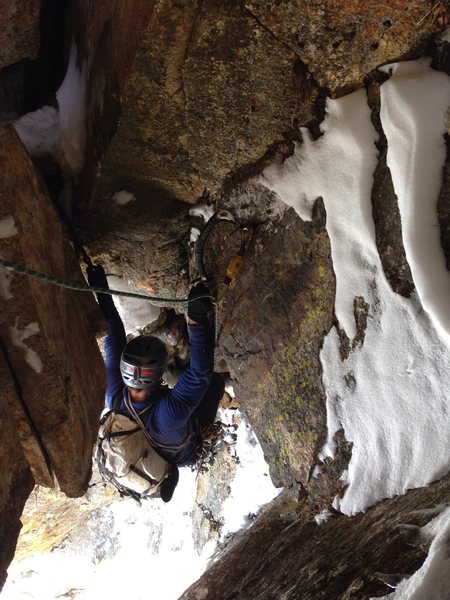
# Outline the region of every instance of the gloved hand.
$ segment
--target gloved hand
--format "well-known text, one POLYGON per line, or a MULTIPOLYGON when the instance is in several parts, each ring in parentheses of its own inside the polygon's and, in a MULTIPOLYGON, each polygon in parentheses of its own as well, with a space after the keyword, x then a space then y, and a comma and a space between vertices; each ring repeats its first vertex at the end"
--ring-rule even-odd
POLYGON ((89 284, 94 287, 99 287, 109 289, 106 275, 103 266, 99 265, 92 265, 87 268, 87 272, 88 280, 89 284))
MULTIPOLYGON (((91 286, 109 289, 107 278, 104 269, 101 265, 92 265, 87 268, 88 281, 91 286)), ((106 320, 112 319, 119 316, 111 295, 95 292, 98 302, 98 303, 103 315, 106 320)))
POLYGON ((203 282, 191 288, 188 298, 189 299, 188 308, 188 318, 200 324, 208 324, 208 314, 212 308, 212 303, 210 298, 200 296, 209 296, 210 292, 206 285, 203 282))

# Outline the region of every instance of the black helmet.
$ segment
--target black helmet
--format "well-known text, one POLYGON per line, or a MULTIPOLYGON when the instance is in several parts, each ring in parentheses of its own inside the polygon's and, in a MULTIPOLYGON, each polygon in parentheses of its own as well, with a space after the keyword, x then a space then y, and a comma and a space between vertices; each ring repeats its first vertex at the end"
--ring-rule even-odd
POLYGON ((140 389, 153 387, 159 383, 166 367, 167 359, 167 351, 163 342, 158 338, 151 336, 143 336, 141 335, 131 340, 125 347, 122 353, 120 363, 120 369, 123 381, 128 387, 140 389))

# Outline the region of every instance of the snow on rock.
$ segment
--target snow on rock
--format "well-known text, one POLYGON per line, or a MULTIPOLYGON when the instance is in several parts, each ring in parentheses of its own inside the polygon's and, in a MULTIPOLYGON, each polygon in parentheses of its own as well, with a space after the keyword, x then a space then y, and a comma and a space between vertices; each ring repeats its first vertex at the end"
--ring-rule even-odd
POLYGON ((77 46, 72 42, 69 62, 65 78, 56 93, 59 107, 59 121, 61 133, 61 148, 68 168, 75 173, 81 169, 83 164, 86 134, 86 85, 87 69, 85 65, 80 68, 77 63, 77 46))
POLYGON ((23 116, 13 124, 19 137, 31 156, 39 156, 47 153, 51 154, 64 170, 68 170, 73 173, 79 172, 83 165, 86 134, 86 85, 87 69, 85 64, 80 68, 77 64, 77 51, 75 43, 72 43, 69 62, 65 78, 56 93, 58 108, 47 106, 23 116))
POLYGON ((206 203, 199 203, 189 210, 189 214, 190 216, 203 218, 205 224, 214 214, 214 207, 209 205, 206 203))
MULTIPOLYGON (((149 301, 137 298, 131 298, 120 296, 116 296, 114 301, 120 316, 124 324, 127 334, 131 334, 138 335, 145 326, 157 321, 161 313, 161 308, 154 305, 149 301)), ((123 278, 112 275, 107 277, 110 288, 115 290, 127 292, 133 292, 137 293, 139 291, 127 285, 123 278)))
POLYGON ((314 516, 314 519, 317 525, 321 525, 321 524, 326 522, 330 517, 331 513, 328 509, 324 509, 322 512, 314 516))
POLYGON ((401 581, 395 592, 382 597, 386 600, 448 600, 450 587, 450 508, 448 508, 419 531, 424 538, 433 539, 426 559, 421 568, 409 578, 401 581))
POLYGON ((195 243, 200 235, 201 231, 197 228, 196 227, 192 227, 190 231, 190 243, 195 243))
POLYGON ((377 135, 371 123, 364 89, 335 101, 329 100, 327 104, 327 117, 322 126, 324 136, 314 142, 307 129, 302 129, 304 145, 296 145, 295 155, 280 165, 269 166, 263 173, 262 182, 278 194, 285 203, 294 208, 302 219, 310 220, 314 202, 320 195, 324 198, 327 214, 327 227, 330 237, 333 265, 336 275, 336 316, 350 338, 356 336, 356 325, 353 313, 353 301, 355 296, 367 297, 371 284, 371 278, 361 278, 354 268, 354 263, 360 262, 363 256, 372 269, 380 265, 375 242, 375 233, 370 202, 357 202, 362 197, 370 199, 373 172, 376 166, 377 156, 375 143, 377 135), (363 230, 356 226, 350 227, 351 223, 362 223, 363 230))
POLYGON ((125 190, 122 190, 117 192, 113 194, 112 198, 116 205, 122 206, 127 204, 130 202, 135 200, 136 198, 134 194, 125 190))
POLYGON ((255 434, 244 417, 239 411, 224 409, 219 409, 218 417, 224 424, 231 424, 235 414, 240 422, 236 431, 237 437, 235 452, 239 459, 236 468, 236 474, 231 486, 231 492, 224 504, 222 517, 224 522, 224 526, 221 532, 222 541, 227 535, 246 527, 253 514, 257 515, 262 507, 278 495, 282 488, 275 488, 272 483, 262 449, 255 434))
POLYGON ((13 125, 19 137, 31 156, 40 156, 48 153, 57 158, 59 155, 59 151, 61 140, 61 135, 59 121, 59 111, 55 108, 50 106, 46 106, 38 110, 27 114, 16 121, 13 125))
POLYGON ((0 220, 0 239, 4 239, 12 237, 18 234, 18 231, 15 222, 14 218, 12 216, 8 216, 0 220))
MULTIPOLYGON (((410 488, 422 486, 444 475, 450 467, 448 444, 450 437, 448 394, 450 387, 449 348, 414 293, 409 300, 394 293, 386 281, 375 242, 371 203, 372 176, 376 163, 375 135, 365 97, 362 90, 336 100, 328 100, 326 117, 322 127, 324 135, 314 142, 304 130, 304 144, 296 147, 295 154, 281 165, 273 165, 264 172, 262 182, 274 191, 304 219, 310 219, 312 205, 317 197, 322 196, 327 214, 327 225, 332 251, 333 266, 337 278, 336 313, 340 323, 351 339, 356 331, 353 309, 354 296, 361 296, 370 305, 364 344, 354 349, 346 360, 342 361, 338 331, 333 327, 325 339, 321 356, 327 400, 328 441, 322 455, 334 456, 334 434, 342 427, 347 440, 353 443, 352 455, 345 481, 348 486, 342 499, 336 498, 333 506, 350 515, 363 510, 382 499, 403 493, 410 488), (357 385, 349 387, 346 382, 350 373, 357 385)), ((437 189, 441 175, 434 169, 425 175, 430 186, 437 189)), ((413 156, 422 140, 415 139, 403 152, 413 156)), ((431 110, 437 122, 433 130, 442 127, 442 115, 431 110)), ((436 93, 426 78, 423 84, 430 94, 436 93)), ((429 205, 430 220, 436 220, 436 209, 429 205)), ((412 112, 411 118, 421 118, 420 114, 412 112)), ((400 110, 388 117, 395 120, 400 110)), ((448 295, 440 301, 448 303, 448 295)), ((425 250, 422 244, 415 251, 425 250)))
POLYGON ((24 341, 30 337, 39 333, 40 330, 38 322, 32 322, 25 326, 23 330, 19 329, 17 324, 18 320, 16 320, 16 325, 10 327, 10 338, 13 345, 21 349, 24 353, 25 360, 36 373, 41 373, 43 366, 42 361, 37 352, 25 344, 24 341))
POLYGON ((446 147, 443 135, 445 131, 445 115, 450 103, 450 76, 430 68, 431 58, 387 65, 380 70, 393 75, 381 87, 381 122, 388 141, 387 163, 391 172, 395 191, 397 195, 401 217, 403 241, 407 258, 422 306, 430 315, 434 323, 450 339, 450 274, 446 267, 440 240, 440 233, 436 208, 439 195, 443 168, 446 156, 446 147))
MULTIPOLYGON (((13 299, 13 295, 10 290, 10 284, 12 276, 10 272, 0 268, 0 297, 5 300, 13 299)), ((0 258, 3 258, 1 252, 0 254, 0 258)))

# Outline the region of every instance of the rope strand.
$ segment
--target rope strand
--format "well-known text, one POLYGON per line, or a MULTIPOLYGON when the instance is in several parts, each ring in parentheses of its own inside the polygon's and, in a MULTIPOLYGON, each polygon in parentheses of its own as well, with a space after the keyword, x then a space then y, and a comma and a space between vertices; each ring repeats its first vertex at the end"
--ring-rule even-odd
POLYGON ((209 298, 215 300, 211 295, 198 296, 192 299, 186 298, 167 298, 151 296, 142 294, 117 290, 103 288, 94 286, 90 286, 69 282, 63 281, 53 276, 36 271, 17 264, 13 262, 0 259, 0 268, 25 275, 35 279, 43 281, 68 289, 79 291, 100 293, 115 296, 119 296, 142 299, 152 302, 159 302, 167 304, 180 303, 188 303, 200 298, 209 298))

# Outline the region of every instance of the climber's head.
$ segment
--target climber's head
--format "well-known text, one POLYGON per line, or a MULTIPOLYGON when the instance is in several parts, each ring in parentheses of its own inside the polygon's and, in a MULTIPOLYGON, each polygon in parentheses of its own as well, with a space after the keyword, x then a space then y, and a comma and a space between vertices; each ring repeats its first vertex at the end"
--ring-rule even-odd
POLYGON ((130 341, 125 347, 122 353, 120 363, 120 369, 123 381, 129 389, 133 401, 142 401, 146 399, 154 389, 160 385, 167 362, 167 351, 163 342, 157 338, 152 336, 138 336, 130 341))

